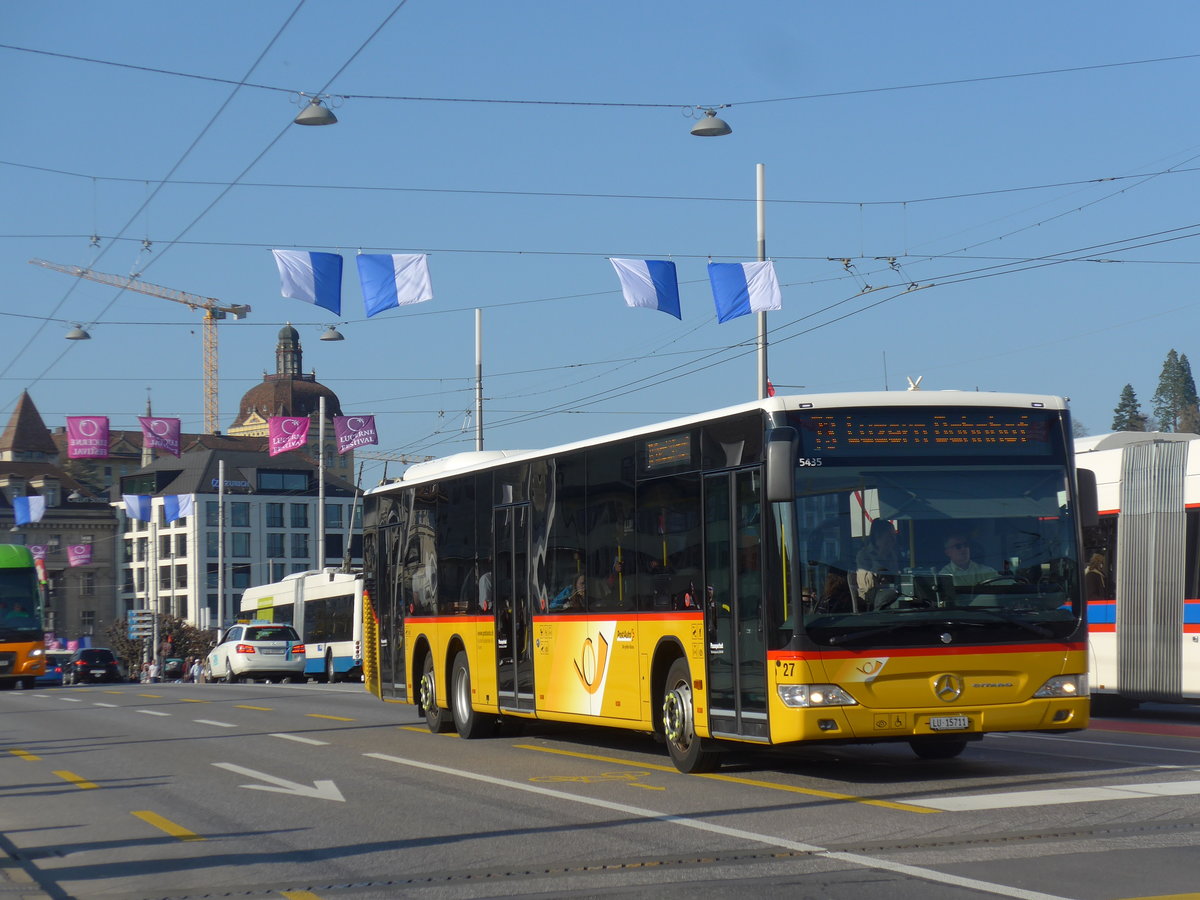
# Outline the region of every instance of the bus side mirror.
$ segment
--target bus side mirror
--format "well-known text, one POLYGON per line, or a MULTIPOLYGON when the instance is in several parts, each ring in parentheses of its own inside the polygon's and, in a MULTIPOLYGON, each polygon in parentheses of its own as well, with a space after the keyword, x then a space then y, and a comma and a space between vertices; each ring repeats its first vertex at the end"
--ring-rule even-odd
POLYGON ((782 426, 771 429, 767 435, 765 460, 766 464, 766 474, 765 479, 766 497, 767 503, 792 502, 795 498, 795 469, 799 446, 799 434, 793 427, 782 426))
POLYGON ((1099 524, 1098 496, 1096 476, 1093 470, 1082 468, 1076 468, 1076 475, 1078 506, 1078 517, 1082 527, 1093 527, 1099 524))

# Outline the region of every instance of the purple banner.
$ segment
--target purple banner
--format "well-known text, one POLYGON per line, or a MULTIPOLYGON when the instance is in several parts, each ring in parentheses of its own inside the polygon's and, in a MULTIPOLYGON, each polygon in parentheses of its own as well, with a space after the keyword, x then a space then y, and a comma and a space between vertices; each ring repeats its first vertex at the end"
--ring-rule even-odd
POLYGON ((91 544, 67 545, 67 554, 69 566, 73 567, 91 564, 93 556, 93 547, 91 544))
POLYGON ((32 555, 35 560, 45 560, 47 553, 47 545, 30 545, 28 549, 29 549, 32 555))
POLYGON ((333 416, 333 423, 339 454, 343 454, 352 449, 360 446, 379 443, 374 416, 333 416))
POLYGON ((138 417, 142 430, 144 446, 151 449, 162 450, 176 457, 180 456, 181 419, 174 418, 138 417))
POLYGON ((109 422, 106 416, 67 416, 66 422, 68 458, 106 458, 109 454, 109 422))
POLYGON ((270 417, 268 421, 269 433, 269 455, 273 456, 282 453, 303 448, 306 443, 310 423, 308 418, 292 417, 270 417))

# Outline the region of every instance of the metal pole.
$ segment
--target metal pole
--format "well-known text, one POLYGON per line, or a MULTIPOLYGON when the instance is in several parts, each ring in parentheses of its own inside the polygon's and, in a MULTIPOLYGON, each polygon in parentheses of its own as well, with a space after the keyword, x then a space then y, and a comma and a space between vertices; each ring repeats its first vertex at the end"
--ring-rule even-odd
MULTIPOLYGON (((758 398, 762 399, 767 397, 768 368, 767 363, 767 312, 759 311, 757 318, 757 346, 758 350, 757 381, 758 398)), ((765 165, 760 163, 756 165, 757 257, 758 261, 766 261, 765 216, 765 165)))
POLYGON ((480 308, 475 309, 475 344, 476 366, 475 404, 476 408, 476 436, 475 449, 479 451, 483 450, 483 387, 482 364, 482 312, 480 308))
POLYGON ((325 448, 325 396, 319 396, 318 461, 318 498, 316 524, 316 554, 317 560, 316 569, 319 573, 324 567, 325 559, 325 448))
POLYGON ((147 585, 148 595, 153 598, 150 607, 153 611, 152 626, 152 647, 151 658, 161 677, 161 669, 159 648, 160 640, 159 615, 160 611, 160 597, 158 587, 158 553, 157 542, 158 538, 157 519, 158 513, 151 500, 150 510, 149 549, 147 556, 147 585))
POLYGON ((218 521, 217 588, 218 597, 217 606, 217 622, 216 627, 219 639, 225 620, 224 535, 224 496, 225 474, 225 462, 222 458, 218 463, 218 521))

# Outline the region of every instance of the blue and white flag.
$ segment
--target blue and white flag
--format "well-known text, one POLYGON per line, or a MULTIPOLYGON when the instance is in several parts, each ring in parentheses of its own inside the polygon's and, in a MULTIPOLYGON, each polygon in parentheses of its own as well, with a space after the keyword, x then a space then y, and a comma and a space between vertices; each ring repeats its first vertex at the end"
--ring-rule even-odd
MULTIPOLYGON (((165 521, 169 524, 181 518, 195 514, 194 495, 163 495, 163 511, 165 521)), ((127 518, 150 522, 153 516, 153 497, 149 495, 142 495, 122 494, 127 518)))
POLYGON ((708 263, 708 270, 716 308, 718 322, 723 323, 731 319, 755 312, 781 309, 781 293, 771 260, 746 263, 708 263))
POLYGON ((339 316, 341 311, 341 289, 343 262, 342 257, 337 253, 279 250, 272 250, 280 273, 282 296, 304 301, 329 310, 339 316))
POLYGON ((628 306, 660 310, 681 319, 677 276, 675 263, 671 261, 610 258, 621 284, 624 297, 628 306))
POLYGON ((194 495, 164 495, 164 515, 166 522, 170 524, 181 518, 194 515, 195 513, 194 495))
POLYGON ((426 254, 358 254, 357 261, 366 314, 371 317, 390 308, 427 301, 433 298, 426 254))
POLYGON ((142 495, 122 494, 127 517, 134 520, 150 522, 152 514, 151 495, 142 495))
POLYGON ((12 499, 16 526, 39 522, 43 518, 46 502, 43 496, 19 496, 12 499))

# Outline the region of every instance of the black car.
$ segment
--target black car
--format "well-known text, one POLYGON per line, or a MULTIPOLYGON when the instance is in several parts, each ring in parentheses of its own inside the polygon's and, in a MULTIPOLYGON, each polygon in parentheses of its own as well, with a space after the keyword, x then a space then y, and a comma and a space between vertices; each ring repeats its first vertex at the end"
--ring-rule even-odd
POLYGON ((104 648, 88 648, 75 651, 63 667, 63 684, 70 685, 84 683, 119 682, 123 681, 118 663, 111 650, 104 648))

